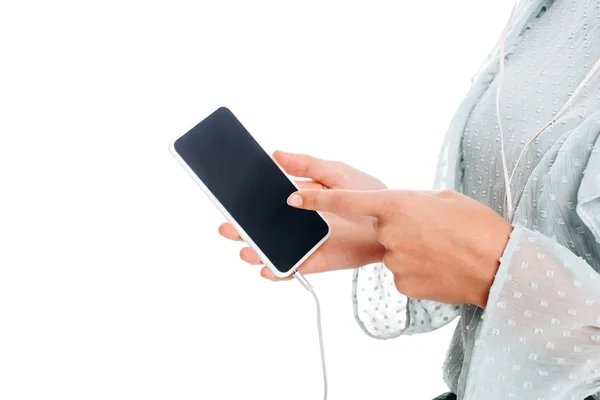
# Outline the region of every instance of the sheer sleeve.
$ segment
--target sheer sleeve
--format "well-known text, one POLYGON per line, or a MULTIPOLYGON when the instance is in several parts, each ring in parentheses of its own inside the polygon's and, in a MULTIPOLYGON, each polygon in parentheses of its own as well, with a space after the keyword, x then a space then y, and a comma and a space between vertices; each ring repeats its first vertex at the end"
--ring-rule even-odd
POLYGON ((501 260, 500 266, 490 292, 487 308, 475 344, 475 348, 464 392, 458 398, 471 399, 489 398, 492 391, 495 398, 560 399, 581 399, 600 390, 600 275, 584 260, 550 238, 516 224, 501 260))
POLYGON ((428 332, 439 328, 449 323, 459 314, 459 306, 429 301, 411 299, 397 291, 394 282, 392 273, 382 264, 372 264, 355 270, 353 281, 353 297, 354 315, 359 325, 369 336, 379 339, 389 339, 404 335, 428 332))

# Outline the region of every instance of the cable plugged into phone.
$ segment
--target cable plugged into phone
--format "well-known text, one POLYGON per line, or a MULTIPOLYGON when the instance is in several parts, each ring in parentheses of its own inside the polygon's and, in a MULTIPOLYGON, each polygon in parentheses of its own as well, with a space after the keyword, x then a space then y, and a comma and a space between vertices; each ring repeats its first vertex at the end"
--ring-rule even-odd
POLYGON ((321 314, 320 303, 317 295, 313 288, 305 277, 301 273, 296 270, 294 272, 294 276, 302 285, 307 291, 311 293, 315 301, 317 313, 317 325, 320 348, 322 368, 323 379, 324 395, 324 400, 327 400, 328 388, 325 357, 323 337, 322 331, 321 314))

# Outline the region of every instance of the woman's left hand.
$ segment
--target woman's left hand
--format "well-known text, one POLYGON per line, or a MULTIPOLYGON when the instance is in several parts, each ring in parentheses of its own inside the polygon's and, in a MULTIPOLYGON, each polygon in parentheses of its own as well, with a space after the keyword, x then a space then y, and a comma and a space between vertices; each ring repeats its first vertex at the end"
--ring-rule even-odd
POLYGON ((287 202, 292 206, 341 214, 373 215, 377 238, 385 248, 384 264, 393 273, 396 287, 399 292, 416 299, 432 300, 453 304, 473 304, 485 308, 490 288, 499 265, 499 260, 508 241, 512 226, 503 218, 489 208, 466 196, 449 190, 427 192, 423 191, 382 190, 368 191, 330 190, 301 190, 291 195, 287 202))

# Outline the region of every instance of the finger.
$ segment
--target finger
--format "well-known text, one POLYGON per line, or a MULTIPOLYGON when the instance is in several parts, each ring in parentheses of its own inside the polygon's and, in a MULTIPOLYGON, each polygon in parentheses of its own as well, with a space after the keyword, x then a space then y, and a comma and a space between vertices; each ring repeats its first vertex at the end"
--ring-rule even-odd
POLYGON ((341 185, 348 168, 342 163, 333 161, 323 160, 309 155, 288 153, 280 151, 276 151, 273 155, 276 160, 288 174, 299 177, 309 178, 315 181, 319 182, 328 187, 333 187, 341 185))
POLYGON ((266 266, 261 269, 260 274, 263 278, 268 279, 272 281, 278 282, 279 281, 285 281, 290 280, 294 277, 291 275, 285 278, 280 278, 276 277, 266 266))
POLYGON ((241 249, 240 253, 239 254, 241 259, 245 261, 250 264, 255 265, 263 264, 263 263, 258 255, 255 251, 248 247, 241 249))
POLYGON ((302 190, 292 194, 288 199, 289 206, 311 210, 317 210, 341 214, 349 214, 368 215, 376 217, 383 217, 393 205, 390 192, 386 190, 368 191, 332 190, 302 190))
POLYGON ((229 223, 223 223, 223 224, 219 226, 218 230, 219 234, 220 234, 224 237, 231 240, 240 241, 242 240, 240 236, 233 226, 229 223))

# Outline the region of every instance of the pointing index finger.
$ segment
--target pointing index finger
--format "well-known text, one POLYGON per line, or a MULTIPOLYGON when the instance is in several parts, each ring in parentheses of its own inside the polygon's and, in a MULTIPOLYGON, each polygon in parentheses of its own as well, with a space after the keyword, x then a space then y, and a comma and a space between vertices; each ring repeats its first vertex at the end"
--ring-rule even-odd
POLYGON ((377 217, 382 217, 390 205, 389 191, 385 190, 363 191, 341 190, 301 190, 292 194, 288 199, 288 205, 295 207, 310 210, 315 210, 341 214, 352 214, 367 215, 377 217))

